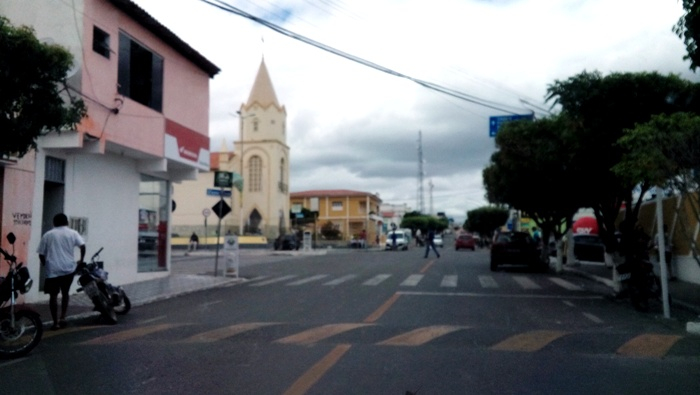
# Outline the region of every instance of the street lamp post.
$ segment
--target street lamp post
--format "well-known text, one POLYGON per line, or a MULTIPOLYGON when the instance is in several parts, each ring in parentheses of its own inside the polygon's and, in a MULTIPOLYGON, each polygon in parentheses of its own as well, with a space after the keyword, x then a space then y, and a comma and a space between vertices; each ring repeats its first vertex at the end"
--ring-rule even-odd
POLYGON ((254 117, 256 114, 241 115, 241 111, 237 111, 240 122, 239 121, 240 141, 240 175, 244 182, 240 189, 239 210, 239 234, 240 236, 244 235, 244 224, 243 201, 243 192, 245 184, 244 169, 244 118, 254 117))

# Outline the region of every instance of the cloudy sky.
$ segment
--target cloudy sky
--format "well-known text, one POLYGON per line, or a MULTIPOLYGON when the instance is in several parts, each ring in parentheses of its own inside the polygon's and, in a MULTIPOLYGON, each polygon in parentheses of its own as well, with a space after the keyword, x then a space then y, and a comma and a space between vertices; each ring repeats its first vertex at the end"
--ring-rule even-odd
POLYGON ((378 193, 384 202, 419 208, 419 130, 422 135, 424 212, 445 212, 461 224, 467 211, 487 204, 481 174, 496 146, 489 136, 489 116, 535 113, 536 117, 546 117, 549 104, 544 101, 547 85, 587 70, 605 73, 647 71, 677 74, 697 82, 700 78, 688 70, 683 43, 671 30, 683 12, 680 0, 226 0, 227 4, 320 43, 410 77, 439 85, 491 104, 495 109, 461 100, 343 58, 274 31, 258 23, 197 0, 134 0, 137 4, 223 70, 211 81, 210 136, 213 151, 218 151, 224 142, 231 150, 239 132, 236 111, 246 101, 263 55, 280 102, 287 107, 288 144, 291 149, 290 190, 349 189, 378 193))

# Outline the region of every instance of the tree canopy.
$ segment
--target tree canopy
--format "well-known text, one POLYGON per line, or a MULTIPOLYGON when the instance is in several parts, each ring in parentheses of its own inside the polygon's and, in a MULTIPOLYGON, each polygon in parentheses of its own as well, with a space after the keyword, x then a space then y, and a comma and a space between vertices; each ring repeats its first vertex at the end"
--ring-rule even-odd
POLYGON ((467 218, 464 225, 465 229, 471 232, 479 234, 486 237, 490 237, 493 233, 494 230, 505 224, 508 219, 509 213, 507 209, 495 206, 485 206, 467 212, 467 218))
POLYGON ((686 46, 687 53, 682 59, 691 60, 690 69, 695 71, 700 64, 700 53, 698 50, 698 40, 700 37, 700 4, 695 0, 682 0, 685 13, 679 20, 673 30, 683 41, 686 46))
POLYGON ((79 99, 71 99, 66 86, 65 78, 73 63, 73 57, 67 50, 57 45, 41 43, 36 37, 33 29, 23 26, 14 28, 6 18, 0 16, 0 83, 0 133, 2 133, 2 144, 0 148, 0 156, 14 155, 21 157, 36 147, 36 139, 43 134, 74 127, 86 113, 84 103, 79 99))

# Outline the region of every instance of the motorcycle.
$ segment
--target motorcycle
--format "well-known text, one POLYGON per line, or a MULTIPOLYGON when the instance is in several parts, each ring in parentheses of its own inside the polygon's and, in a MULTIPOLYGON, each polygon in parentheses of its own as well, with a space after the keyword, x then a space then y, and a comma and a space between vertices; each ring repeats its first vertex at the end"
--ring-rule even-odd
POLYGON ((99 255, 104 248, 100 248, 90 259, 90 263, 81 265, 75 272, 79 275, 78 282, 81 287, 76 291, 83 292, 91 299, 96 311, 100 312, 102 318, 109 324, 117 324, 117 315, 124 315, 128 313, 131 307, 131 302, 122 287, 113 285, 108 282, 108 272, 102 269, 102 262, 98 261, 99 255))
POLYGON ((13 248, 13 252, 10 253, 0 248, 0 253, 9 264, 9 269, 6 277, 0 277, 0 358, 16 358, 26 355, 40 343, 43 333, 43 326, 39 313, 23 305, 17 305, 16 300, 19 294, 24 294, 29 291, 33 283, 28 270, 22 263, 18 263, 14 254, 14 245, 16 238, 13 233, 9 233, 6 238, 13 248))
POLYGON ((647 260, 634 259, 628 262, 617 266, 618 278, 621 285, 621 289, 617 296, 618 298, 629 297, 633 306, 637 311, 646 312, 650 310, 650 300, 657 300, 661 301, 662 296, 662 292, 660 280, 653 270, 653 264, 647 260))

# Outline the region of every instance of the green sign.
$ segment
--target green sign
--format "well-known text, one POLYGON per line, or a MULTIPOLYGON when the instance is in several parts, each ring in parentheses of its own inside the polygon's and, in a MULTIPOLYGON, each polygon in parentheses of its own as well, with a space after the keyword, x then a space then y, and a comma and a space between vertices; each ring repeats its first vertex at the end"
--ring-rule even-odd
POLYGON ((221 171, 215 171, 214 187, 225 188, 231 188, 233 183, 233 173, 229 172, 221 171))
POLYGON ((239 190, 239 192, 242 192, 243 186, 243 180, 242 176, 238 173, 233 172, 235 173, 232 173, 232 186, 239 190))

